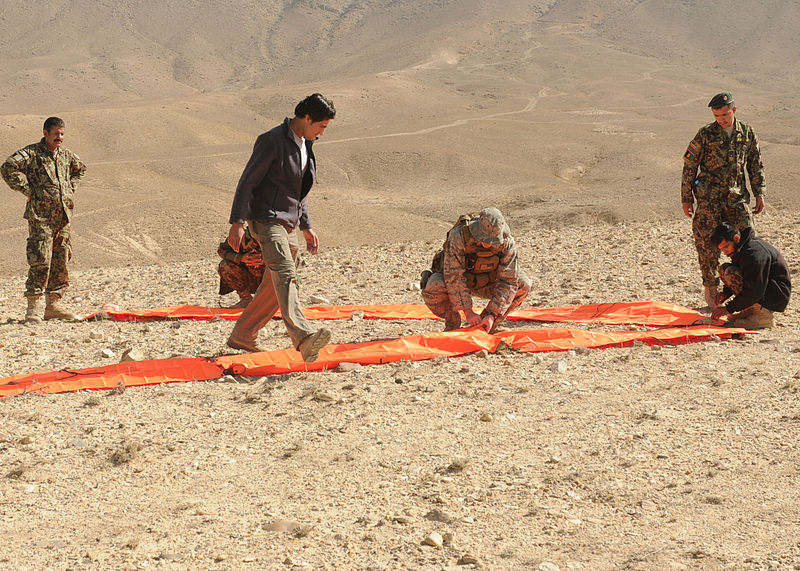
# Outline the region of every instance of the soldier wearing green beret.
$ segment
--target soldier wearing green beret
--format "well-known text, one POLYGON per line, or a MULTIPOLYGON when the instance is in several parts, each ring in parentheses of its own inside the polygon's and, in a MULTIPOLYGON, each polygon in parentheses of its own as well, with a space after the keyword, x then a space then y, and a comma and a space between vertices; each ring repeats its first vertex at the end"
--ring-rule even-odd
POLYGON ((758 214, 764 210, 765 179, 758 139, 752 127, 735 118, 736 108, 732 92, 723 92, 714 96, 708 105, 712 110, 715 121, 701 128, 691 141, 683 157, 684 161, 681 190, 681 200, 684 213, 693 220, 693 234, 703 281, 706 304, 713 310, 716 305, 718 280, 719 250, 710 241, 711 234, 720 223, 727 222, 741 229, 753 226, 753 214, 758 214), (751 192, 755 197, 755 206, 750 210, 751 192), (747 177, 751 188, 747 187, 747 177))

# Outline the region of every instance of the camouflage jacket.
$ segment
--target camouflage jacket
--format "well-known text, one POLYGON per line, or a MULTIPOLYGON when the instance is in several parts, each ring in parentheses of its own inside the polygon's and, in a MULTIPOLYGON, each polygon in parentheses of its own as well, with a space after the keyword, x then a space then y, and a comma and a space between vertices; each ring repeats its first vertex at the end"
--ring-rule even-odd
POLYGON ((472 309, 472 301, 470 289, 470 271, 468 267, 469 250, 479 250, 483 255, 496 256, 500 259, 496 269, 491 272, 491 281, 484 287, 492 287, 492 296, 486 308, 497 315, 502 315, 508 308, 516 295, 518 284, 518 259, 514 238, 508 234, 504 234, 502 243, 487 249, 482 248, 469 232, 464 232, 465 226, 456 226, 449 232, 444 251, 443 272, 444 280, 453 308, 458 311, 472 309))
POLYGON ((745 172, 749 178, 753 193, 757 197, 765 192, 764 170, 757 136, 752 128, 739 120, 735 120, 733 133, 728 137, 721 126, 715 122, 708 124, 700 129, 690 143, 683 157, 684 162, 681 191, 681 202, 693 204, 694 200, 718 203, 750 202, 750 194, 746 184, 745 172))
POLYGON ((55 152, 49 150, 42 139, 39 143, 29 145, 10 156, 0 167, 0 173, 5 181, 11 188, 24 194, 28 199, 24 216, 27 220, 48 223, 61 217, 62 210, 69 220, 74 206, 74 193, 80 178, 84 175, 86 168, 83 162, 72 152, 64 148, 59 148, 55 152))

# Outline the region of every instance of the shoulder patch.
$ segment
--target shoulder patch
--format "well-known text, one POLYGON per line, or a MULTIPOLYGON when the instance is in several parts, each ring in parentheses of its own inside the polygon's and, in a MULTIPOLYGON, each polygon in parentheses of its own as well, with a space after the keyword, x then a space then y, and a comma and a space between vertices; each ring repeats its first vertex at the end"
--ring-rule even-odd
POLYGON ((700 148, 700 144, 696 139, 691 141, 683 157, 685 161, 690 162, 694 161, 697 155, 700 148))

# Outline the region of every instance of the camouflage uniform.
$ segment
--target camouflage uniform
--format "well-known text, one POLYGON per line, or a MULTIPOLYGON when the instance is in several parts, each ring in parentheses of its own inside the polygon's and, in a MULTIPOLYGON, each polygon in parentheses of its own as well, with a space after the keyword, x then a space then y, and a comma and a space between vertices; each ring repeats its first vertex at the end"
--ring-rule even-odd
POLYGON ((29 271, 26 283, 26 296, 39 296, 45 293, 60 294, 68 285, 67 262, 71 259, 70 224, 74 203, 73 198, 78 183, 86 169, 84 163, 72 152, 62 147, 52 152, 46 146, 44 138, 39 142, 21 149, 8 158, 0 168, 0 173, 9 186, 25 195, 28 199, 24 215, 29 225, 29 236, 27 242, 27 256, 29 271))
POLYGON ((764 170, 757 137, 752 128, 739 120, 735 120, 730 138, 718 123, 710 123, 699 130, 685 152, 681 191, 681 200, 684 204, 697 202, 693 218, 693 231, 704 287, 715 287, 718 282, 716 274, 719 263, 719 250, 710 243, 710 235, 719 223, 728 222, 740 229, 753 225, 753 218, 750 206, 751 197, 747 187, 745 172, 748 176, 755 197, 765 193, 764 170))
POLYGON ((489 300, 484 311, 498 316, 496 322, 500 322, 512 311, 521 305, 531 289, 531 281, 518 266, 518 259, 514 238, 505 230, 500 244, 485 248, 470 234, 468 225, 458 225, 450 231, 444 248, 443 271, 433 273, 429 276, 422 292, 423 299, 430 310, 436 315, 447 319, 455 312, 472 309, 472 295, 489 300), (496 268, 488 272, 481 272, 482 267, 492 267, 492 259, 497 260, 496 268))
POLYGON ((258 266, 250 266, 240 261, 245 254, 253 252, 261 253, 260 243, 251 235, 249 228, 245 228, 245 234, 238 253, 231 248, 227 241, 220 243, 217 253, 222 259, 217 267, 220 278, 219 295, 225 295, 235 290, 238 294, 254 294, 261 283, 264 274, 265 266, 262 260, 258 266))

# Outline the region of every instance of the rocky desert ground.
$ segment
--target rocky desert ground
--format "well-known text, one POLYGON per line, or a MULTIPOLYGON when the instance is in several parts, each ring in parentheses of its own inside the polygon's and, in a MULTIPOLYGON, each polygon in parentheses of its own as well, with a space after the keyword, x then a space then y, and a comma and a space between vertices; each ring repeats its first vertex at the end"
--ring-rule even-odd
MULTIPOLYGON (((0 78, 0 146, 6 155, 38 138, 43 118, 57 113, 67 119, 67 143, 90 167, 78 195, 73 227, 75 255, 68 304, 85 314, 109 304, 134 310, 185 304, 220 306, 236 301, 217 296, 216 246, 225 234, 232 193, 256 135, 282 120, 302 96, 317 90, 334 98, 339 116, 316 146, 320 176, 308 203, 323 248, 299 266, 304 305, 422 303, 415 283, 457 215, 494 204, 507 215, 533 288, 525 308, 654 299, 694 308, 703 299, 690 227, 678 204, 681 156, 698 127, 711 120, 706 101, 722 89, 736 92, 739 118, 754 124, 760 138, 768 179, 767 210, 757 218, 757 232, 782 250, 794 270, 799 259, 795 29, 800 12, 792 3, 507 2, 500 6, 464 1, 246 3, 130 2, 93 5, 75 0, 0 12, 0 78)), ((800 569, 797 485, 800 369, 796 300, 771 330, 726 341, 532 354, 505 352, 329 371, 0 399, 0 566, 11 569, 711 569, 800 569)), ((116 363, 128 348, 147 359, 224 354, 232 321, 93 322, 24 324, 24 198, 5 190, 0 222, 0 376, 116 363)), ((354 318, 329 322, 336 343, 392 338, 442 329, 438 321, 385 321, 354 318)), ((289 346, 281 321, 274 320, 259 339, 270 350, 289 346)), ((511 321, 512 329, 565 326, 511 321)))

